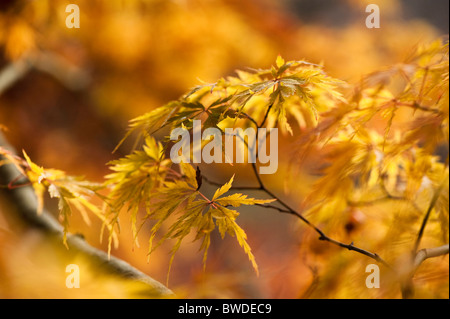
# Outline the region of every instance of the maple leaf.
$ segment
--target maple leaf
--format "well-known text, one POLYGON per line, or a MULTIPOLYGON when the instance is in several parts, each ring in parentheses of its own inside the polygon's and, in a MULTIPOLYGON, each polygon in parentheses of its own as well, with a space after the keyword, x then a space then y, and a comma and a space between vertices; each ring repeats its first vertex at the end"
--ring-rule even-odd
MULTIPOLYGON (((170 169, 171 161, 164 158, 163 151, 163 146, 155 141, 153 137, 147 137, 143 146, 143 150, 137 150, 123 158, 110 162, 110 169, 114 172, 106 176, 105 186, 109 187, 111 191, 106 199, 105 214, 109 220, 108 227, 114 227, 118 222, 118 217, 121 210, 125 207, 131 212, 132 228, 135 244, 139 245, 137 238, 138 229, 137 226, 137 216, 139 208, 143 202, 148 209, 150 199, 149 195, 153 189, 161 185, 170 169)), ((109 252, 111 248, 112 236, 109 239, 109 252)))
MULTIPOLYGON (((58 198, 59 218, 63 226, 63 242, 67 247, 67 234, 69 227, 69 220, 74 208, 80 213, 85 222, 89 225, 90 221, 88 214, 90 212, 106 224, 106 220, 100 209, 89 201, 92 198, 97 195, 99 190, 103 188, 102 184, 86 181, 81 177, 75 177, 66 175, 64 171, 53 169, 46 169, 34 163, 24 150, 23 153, 25 161, 15 158, 10 157, 15 165, 27 176, 35 192, 37 199, 37 214, 41 214, 43 209, 44 201, 44 194, 47 190, 51 198, 58 198)), ((108 225, 111 235, 115 239, 115 234, 108 225)))
POLYGON ((180 178, 172 181, 165 181, 162 186, 153 192, 156 200, 150 206, 144 222, 152 219, 157 221, 152 227, 149 242, 149 255, 167 239, 174 239, 175 243, 171 251, 169 271, 176 253, 179 249, 182 242, 191 232, 195 232, 195 240, 203 240, 200 248, 204 253, 203 262, 206 266, 207 253, 210 242, 210 234, 217 226, 222 237, 227 233, 236 238, 239 244, 247 254, 256 272, 258 272, 256 261, 247 242, 247 237, 243 229, 238 226, 236 219, 240 214, 235 210, 230 210, 227 206, 237 207, 244 205, 266 204, 274 201, 274 199, 254 199, 242 194, 223 195, 231 189, 234 176, 223 186, 217 189, 212 199, 208 199, 198 191, 199 174, 190 164, 180 163, 182 175, 180 178), (153 239, 164 222, 169 220, 170 216, 178 212, 179 215, 169 228, 168 232, 153 246, 153 239))

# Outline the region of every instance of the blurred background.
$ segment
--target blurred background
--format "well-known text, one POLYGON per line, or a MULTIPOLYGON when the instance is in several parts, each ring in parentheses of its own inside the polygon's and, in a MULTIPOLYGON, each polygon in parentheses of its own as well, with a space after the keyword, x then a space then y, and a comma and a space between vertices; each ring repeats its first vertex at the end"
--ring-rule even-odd
MULTIPOLYGON (((101 182, 108 169, 105 163, 129 153, 133 143, 125 143, 115 154, 111 152, 125 133, 129 120, 177 98, 194 86, 234 74, 236 69, 270 67, 279 53, 287 60, 305 60, 322 64, 330 75, 354 84, 363 75, 404 60, 418 43, 426 43, 448 34, 448 0, 403 0, 314 0, 141 0, 43 0, 33 1, 9 0, 0 2, 0 126, 9 142, 19 150, 24 149, 36 163, 44 167, 61 169, 72 175, 83 175, 89 180, 101 182), (379 4, 381 16, 381 29, 367 29, 365 6, 370 3, 379 4), (66 5, 76 3, 82 12, 80 29, 66 29, 66 5), (18 78, 12 85, 6 85, 7 75, 18 78), (29 69, 23 62, 32 60, 34 65, 29 69), (9 73, 11 65, 18 66, 9 73)), ((290 216, 253 208, 242 211, 238 221, 247 233, 261 272, 258 278, 234 238, 213 237, 206 269, 203 271, 197 244, 185 243, 175 258, 168 286, 180 296, 194 298, 351 298, 398 297, 398 291, 364 289, 365 273, 361 266, 370 263, 363 257, 325 245, 290 216)), ((2 215, 6 207, 0 207, 0 297, 12 298, 83 297, 128 297, 110 283, 102 288, 90 283, 75 292, 65 288, 60 267, 65 262, 58 259, 49 247, 37 244, 37 233, 18 236, 2 215)), ((142 247, 134 247, 126 213, 121 216, 120 246, 113 253, 159 281, 165 282, 171 245, 165 245, 158 249, 147 264, 147 247, 148 229, 143 229, 139 237, 142 247)), ((279 174, 266 179, 274 191, 297 207, 311 182, 298 176, 290 177, 289 160, 283 152, 292 140, 287 138, 281 147, 279 174)), ((100 223, 95 221, 89 227, 75 214, 71 221, 70 232, 82 233, 90 244, 105 250, 106 244, 99 241, 100 223)), ((225 183, 232 174, 230 168, 205 167, 201 169, 210 179, 225 183)), ((446 272, 438 271, 431 283, 442 288, 448 298, 448 267, 446 272)), ((245 167, 237 167, 237 177, 241 185, 255 183, 245 167)), ((57 201, 46 199, 46 207, 57 215, 57 201)))

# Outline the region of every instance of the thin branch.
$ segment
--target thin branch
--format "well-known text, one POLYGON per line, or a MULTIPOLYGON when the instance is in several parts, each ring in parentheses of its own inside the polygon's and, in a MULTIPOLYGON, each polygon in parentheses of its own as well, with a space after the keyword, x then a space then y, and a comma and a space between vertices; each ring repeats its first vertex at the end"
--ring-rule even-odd
MULTIPOLYGON (((353 242, 346 244, 336 240, 329 237, 319 228, 311 222, 305 217, 301 214, 292 208, 286 203, 273 193, 267 188, 265 186, 258 172, 257 168, 256 163, 252 163, 252 167, 256 178, 261 189, 263 191, 270 196, 275 199, 291 214, 294 215, 319 234, 319 240, 323 240, 343 248, 357 252, 375 260, 380 263, 384 265, 389 269, 393 271, 394 269, 383 259, 379 255, 355 246, 353 242)), ((273 104, 271 104, 267 110, 266 115, 262 124, 258 128, 264 124, 267 117, 273 104)), ((255 157, 258 158, 258 152, 255 157)))
POLYGON ((375 205, 379 203, 385 202, 391 200, 405 200, 402 198, 392 198, 389 196, 386 196, 382 197, 370 200, 362 201, 357 201, 347 200, 347 204, 350 206, 355 207, 362 207, 375 205))
MULTIPOLYGON (((236 190, 260 190, 262 189, 258 186, 233 186, 229 189, 236 190)), ((205 176, 203 175, 202 177, 205 182, 211 185, 221 187, 223 186, 223 183, 219 183, 214 181, 212 181, 205 176)))
POLYGON ((438 109, 428 107, 421 105, 417 102, 411 103, 407 103, 399 102, 395 105, 400 106, 402 106, 411 108, 423 111, 424 112, 428 112, 436 114, 442 114, 442 112, 438 109))
MULTIPOLYGON (((349 244, 346 244, 329 237, 319 228, 311 222, 301 214, 292 208, 272 192, 265 187, 260 177, 256 167, 256 163, 252 163, 252 166, 255 172, 255 175, 260 185, 259 187, 231 187, 231 189, 252 190, 257 190, 262 191, 272 198, 276 199, 278 203, 282 205, 284 209, 274 205, 267 205, 257 204, 257 206, 276 210, 279 212, 288 214, 293 215, 301 220, 311 228, 319 234, 319 240, 326 241, 333 244, 346 249, 357 252, 371 258, 387 267, 387 268, 393 271, 395 270, 383 259, 377 254, 366 250, 359 247, 355 246, 353 242, 349 244)), ((223 186, 222 184, 209 181, 203 177, 205 181, 213 185, 223 186)))
POLYGON ((424 74, 421 86, 419 93, 418 103, 416 104, 420 104, 422 100, 424 88, 425 88, 425 85, 429 71, 429 68, 427 67, 425 67, 425 74, 424 74))
POLYGON ((257 127, 258 127, 258 125, 255 119, 254 119, 249 115, 246 113, 241 111, 240 113, 243 115, 248 119, 257 127))
POLYGON ((426 213, 422 221, 421 226, 418 233, 417 238, 415 242, 413 250, 413 253, 415 256, 419 246, 424 233, 425 228, 432 210, 436 204, 439 197, 445 185, 448 181, 448 174, 447 176, 439 187, 435 192, 431 201, 429 205, 426 213))
POLYGON ((262 122, 258 127, 259 128, 263 127, 267 119, 272 107, 273 107, 274 103, 274 102, 270 104, 266 112, 262 122))
MULTIPOLYGON (((261 178, 258 172, 258 171, 256 163, 252 163, 252 168, 255 176, 259 185, 259 187, 261 190, 265 190, 265 188, 261 178)), ((257 152, 256 157, 259 161, 259 152, 257 152)))
POLYGON ((362 201, 357 201, 347 200, 347 205, 353 207, 363 207, 370 206, 389 201, 403 201, 409 203, 418 213, 422 212, 415 202, 411 201, 411 200, 404 197, 398 196, 393 196, 389 194, 386 196, 370 200, 362 201))
MULTIPOLYGON (((131 280, 143 286, 146 296, 161 298, 174 295, 170 290, 160 283, 122 260, 113 256, 109 257, 107 253, 91 246, 82 238, 77 235, 67 234, 68 253, 73 255, 82 254, 95 266, 95 268, 110 274, 116 275, 122 278, 131 280)), ((62 243, 63 233, 63 229, 50 212, 44 210, 41 214, 37 215, 37 201, 35 193, 31 186, 24 186, 13 189, 0 189, 0 194, 3 200, 7 202, 11 208, 3 211, 11 213, 9 217, 13 220, 19 220, 21 224, 27 228, 39 230, 42 233, 62 243)), ((0 184, 9 184, 20 173, 14 164, 5 164, 0 167, 0 184)), ((6 141, 0 132, 0 145, 14 153, 13 148, 6 141)))
MULTIPOLYGON (((265 192, 269 196, 277 200, 278 203, 282 205, 285 209, 272 205, 257 205, 259 206, 276 210, 282 213, 294 215, 319 234, 319 239, 349 250, 354 251, 373 259, 382 264, 392 271, 395 269, 377 254, 355 246, 353 242, 346 244, 329 237, 319 228, 300 213, 295 210, 288 205, 266 187, 265 186, 258 172, 258 169, 256 163, 251 163, 253 171, 259 185, 258 187, 231 187, 231 189, 239 190, 257 190, 265 192)), ((272 103, 266 112, 263 122, 256 129, 260 128, 264 125, 273 103, 272 103)), ((222 186, 222 184, 211 181, 204 177, 203 177, 206 182, 212 185, 222 186)), ((255 157, 258 158, 258 150, 255 157)), ((387 197, 393 199, 391 195, 387 197)), ((248 149, 247 142, 245 144, 248 149)))
POLYGON ((275 195, 271 192, 264 188, 265 192, 271 196, 279 201, 284 207, 288 209, 291 214, 297 217, 313 229, 320 235, 319 240, 323 240, 343 248, 353 251, 357 252, 373 259, 382 264, 391 270, 394 270, 388 263, 377 254, 355 246, 353 242, 349 244, 346 244, 329 237, 320 229, 299 213, 283 202, 275 195))
POLYGON ((256 204, 254 205, 259 206, 261 207, 273 209, 278 211, 282 213, 286 213, 291 214, 291 211, 278 207, 274 205, 266 204, 256 204))

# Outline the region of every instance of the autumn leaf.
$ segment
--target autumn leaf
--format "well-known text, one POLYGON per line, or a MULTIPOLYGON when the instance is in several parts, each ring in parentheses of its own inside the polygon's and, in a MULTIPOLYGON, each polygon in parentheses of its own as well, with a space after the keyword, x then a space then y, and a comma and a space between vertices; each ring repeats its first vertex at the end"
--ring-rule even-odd
POLYGON ((179 249, 184 239, 191 233, 195 232, 195 240, 202 240, 200 248, 204 253, 203 261, 205 266, 210 239, 210 234, 218 227, 222 237, 227 233, 237 238, 239 244, 247 254, 256 272, 258 271, 255 259, 247 242, 247 237, 243 229, 238 226, 236 219, 240 214, 235 210, 230 210, 227 206, 237 207, 244 205, 266 204, 274 201, 274 199, 265 200, 250 198, 246 195, 240 194, 222 196, 231 189, 234 176, 224 185, 217 190, 211 200, 207 199, 203 194, 198 191, 198 172, 189 164, 181 163, 180 168, 182 175, 178 178, 171 181, 164 181, 161 187, 152 192, 155 200, 149 207, 143 222, 154 220, 149 241, 149 255, 165 241, 171 239, 176 241, 171 251, 170 265, 172 264, 175 254, 179 249), (176 221, 171 224, 167 233, 154 245, 153 240, 164 222, 168 221, 171 215, 178 215, 176 221))
POLYGON ((99 195, 98 191, 104 187, 100 184, 87 181, 83 178, 66 175, 66 173, 60 170, 43 168, 32 161, 25 151, 23 150, 24 160, 12 156, 7 152, 0 149, 0 153, 7 158, 22 172, 26 175, 34 190, 37 198, 37 214, 42 214, 44 203, 44 195, 46 191, 49 193, 50 197, 58 199, 59 218, 63 226, 63 243, 67 246, 66 240, 70 224, 70 218, 74 210, 80 213, 86 224, 90 225, 89 213, 91 213, 104 223, 110 232, 112 239, 116 236, 111 226, 107 225, 107 221, 101 210, 95 205, 90 202, 92 198, 99 195))

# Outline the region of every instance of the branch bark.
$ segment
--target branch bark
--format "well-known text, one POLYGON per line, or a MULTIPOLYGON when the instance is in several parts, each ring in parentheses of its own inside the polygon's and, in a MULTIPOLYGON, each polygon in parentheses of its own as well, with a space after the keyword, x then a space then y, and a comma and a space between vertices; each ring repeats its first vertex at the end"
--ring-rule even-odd
MULTIPOLYGON (((91 246, 80 236, 71 234, 67 234, 67 243, 69 248, 68 252, 75 255, 81 254, 87 258, 98 270, 130 280, 142 285, 142 293, 150 297, 159 298, 172 297, 174 293, 162 284, 120 259, 112 256, 109 259, 107 253, 91 246)), ((63 228, 49 212, 45 208, 41 215, 37 215, 37 200, 32 186, 24 186, 13 189, 5 188, 0 188, 0 196, 14 209, 13 216, 8 217, 18 219, 24 225, 26 229, 36 229, 50 238, 60 242, 62 246, 63 228)), ((21 174, 13 164, 0 165, 0 185, 7 185, 21 174)), ((14 149, 8 144, 0 132, 0 146, 15 153, 14 149)), ((0 155, 0 161, 4 159, 0 155)))

